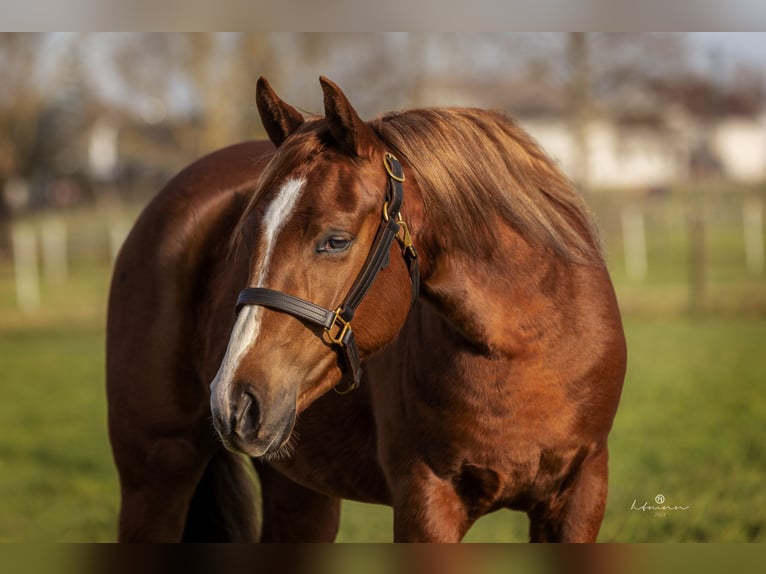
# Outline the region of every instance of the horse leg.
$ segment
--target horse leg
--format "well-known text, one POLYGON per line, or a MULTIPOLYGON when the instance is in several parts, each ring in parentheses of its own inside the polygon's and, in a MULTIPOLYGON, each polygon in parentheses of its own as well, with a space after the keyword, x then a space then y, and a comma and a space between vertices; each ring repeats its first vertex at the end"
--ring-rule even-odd
POLYGON ((607 498, 608 452, 606 445, 599 445, 590 451, 559 492, 555 500, 540 504, 528 514, 530 521, 530 541, 535 542, 595 542, 602 522, 607 498))
POLYGON ((255 461, 257 472, 261 483, 263 520, 261 542, 330 542, 334 541, 338 531, 340 519, 340 499, 324 495, 306 488, 289 479, 266 463, 255 461))
POLYGON ((428 466, 421 463, 405 476, 396 479, 392 487, 394 518, 394 542, 460 542, 473 521, 469 515, 469 511, 465 503, 457 491, 453 482, 436 476, 428 466))
MULTIPOLYGON (((120 480, 121 500, 118 523, 118 541, 123 542, 147 541, 152 542, 176 542, 182 539, 189 504, 202 477, 211 455, 209 449, 201 449, 195 437, 152 438, 143 436, 141 440, 132 439, 129 443, 121 441, 113 426, 112 432, 114 456, 120 480)), ((138 429, 132 429, 132 433, 137 433, 138 429)))

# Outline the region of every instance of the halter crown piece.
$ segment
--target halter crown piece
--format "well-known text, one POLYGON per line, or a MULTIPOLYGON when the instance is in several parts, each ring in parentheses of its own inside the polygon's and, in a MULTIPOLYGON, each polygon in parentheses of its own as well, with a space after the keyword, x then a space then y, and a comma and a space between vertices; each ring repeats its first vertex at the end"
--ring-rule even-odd
POLYGON ((236 312, 246 305, 258 305, 289 314, 299 319, 324 328, 323 337, 338 353, 344 373, 345 387, 336 386, 334 390, 340 394, 345 394, 359 387, 362 373, 360 356, 351 322, 357 308, 371 287, 379 272, 389 265, 390 248, 395 238, 402 246, 402 253, 409 270, 411 285, 411 306, 419 295, 419 273, 417 252, 413 244, 408 227, 402 218, 400 210, 403 199, 403 184, 405 176, 401 165, 395 156, 386 152, 383 164, 388 175, 388 185, 380 224, 366 261, 343 301, 334 311, 320 306, 301 298, 267 288, 246 288, 240 292, 236 305, 236 312))

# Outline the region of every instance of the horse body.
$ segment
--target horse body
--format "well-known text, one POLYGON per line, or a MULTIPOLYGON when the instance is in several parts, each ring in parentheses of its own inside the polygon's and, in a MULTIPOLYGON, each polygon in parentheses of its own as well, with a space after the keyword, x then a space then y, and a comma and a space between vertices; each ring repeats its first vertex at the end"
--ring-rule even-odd
MULTIPOLYGON (((259 535, 242 458, 222 448, 209 425, 211 400, 215 426, 229 448, 251 454, 262 485, 263 540, 332 540, 338 529, 340 498, 393 505, 395 540, 459 541, 478 517, 503 507, 526 511, 532 540, 595 540, 603 516, 607 485, 607 438, 618 403, 625 370, 625 345, 619 312, 608 274, 598 255, 588 264, 557 254, 555 244, 544 246, 487 205, 485 229, 475 229, 477 250, 454 238, 461 233, 435 218, 412 157, 406 153, 404 209, 419 252, 421 298, 409 309, 409 282, 397 248, 359 308, 354 323, 365 362, 361 389, 342 396, 327 392, 344 374, 318 334, 294 318, 269 310, 243 310, 235 323, 233 303, 240 288, 267 283, 329 307, 348 288, 351 278, 296 272, 296 260, 311 261, 316 253, 299 248, 299 239, 313 233, 313 222, 337 211, 334 221, 354 220, 354 243, 369 245, 384 173, 376 173, 374 161, 347 160, 348 146, 369 146, 372 139, 334 85, 325 83, 329 135, 321 135, 324 124, 308 127, 261 83, 258 104, 277 155, 269 144, 252 143, 231 147, 193 165, 172 182, 147 209, 128 240, 116 266, 110 302, 108 341, 108 382, 111 438, 122 485, 120 539, 251 538, 259 535), (286 181, 317 190, 337 181, 341 198, 295 198, 296 222, 286 216, 281 229, 266 219, 289 192, 286 181), (300 138, 342 141, 343 153, 324 151, 335 163, 318 163, 314 152, 278 162, 298 147, 300 138), (229 250, 229 237, 238 226, 252 247, 229 250), (247 348, 237 340, 253 320, 260 330, 247 348), (301 380, 289 388, 291 373, 301 380)), ((326 269, 361 268, 361 255, 350 251, 319 255, 326 269)), ((567 212, 564 219, 596 250, 595 241, 578 219, 567 212)), ((391 147, 397 145, 378 127, 375 133, 391 147)))

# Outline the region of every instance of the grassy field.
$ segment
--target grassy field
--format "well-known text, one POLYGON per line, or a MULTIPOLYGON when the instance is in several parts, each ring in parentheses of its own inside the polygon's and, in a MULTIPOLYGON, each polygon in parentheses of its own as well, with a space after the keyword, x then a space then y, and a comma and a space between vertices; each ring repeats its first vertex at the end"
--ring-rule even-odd
MULTIPOLYGON (((596 204, 609 259, 623 309, 629 348, 629 368, 623 398, 611 438, 610 493, 600 541, 766 541, 766 446, 766 352, 766 277, 747 272, 737 206, 715 207, 707 243, 708 300, 705 313, 688 314, 688 232, 683 204, 646 205, 648 276, 640 283, 626 277, 619 230, 620 204, 596 204), (656 495, 664 495, 666 505, 689 507, 659 515, 649 511, 631 510, 631 506, 653 505, 656 495)), ((97 216, 84 211, 69 217, 69 236, 73 258, 67 279, 60 283, 42 282, 40 310, 27 315, 16 308, 11 265, 0 263, 0 541, 113 541, 118 500, 116 478, 106 434, 104 383, 104 320, 109 271, 103 262, 108 256, 107 223, 116 219, 124 229, 126 216, 97 216)), ((345 502, 339 541, 390 541, 392 528, 391 509, 345 502)), ((523 541, 527 536, 526 516, 503 510, 480 520, 466 537, 470 541, 523 541)))

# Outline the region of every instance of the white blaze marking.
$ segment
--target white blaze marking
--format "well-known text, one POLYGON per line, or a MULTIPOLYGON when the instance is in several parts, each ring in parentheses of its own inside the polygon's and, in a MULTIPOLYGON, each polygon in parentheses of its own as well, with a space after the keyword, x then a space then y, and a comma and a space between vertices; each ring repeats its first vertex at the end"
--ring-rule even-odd
MULTIPOLYGON (((303 179, 291 179, 284 184, 265 213, 262 223, 263 232, 261 238, 263 257, 258 267, 255 284, 256 287, 264 287, 277 237, 292 213, 302 193, 305 182, 303 179)), ((260 333, 262 306, 244 306, 238 316, 232 331, 227 350, 212 385, 223 385, 216 393, 222 393, 228 411, 229 391, 233 376, 242 358, 252 346, 260 333)))
POLYGON ((305 182, 303 179, 291 179, 285 183, 266 212, 262 223, 264 230, 262 241, 264 256, 261 263, 256 282, 256 287, 263 287, 277 236, 282 229, 292 213, 296 204, 302 193, 305 182))

